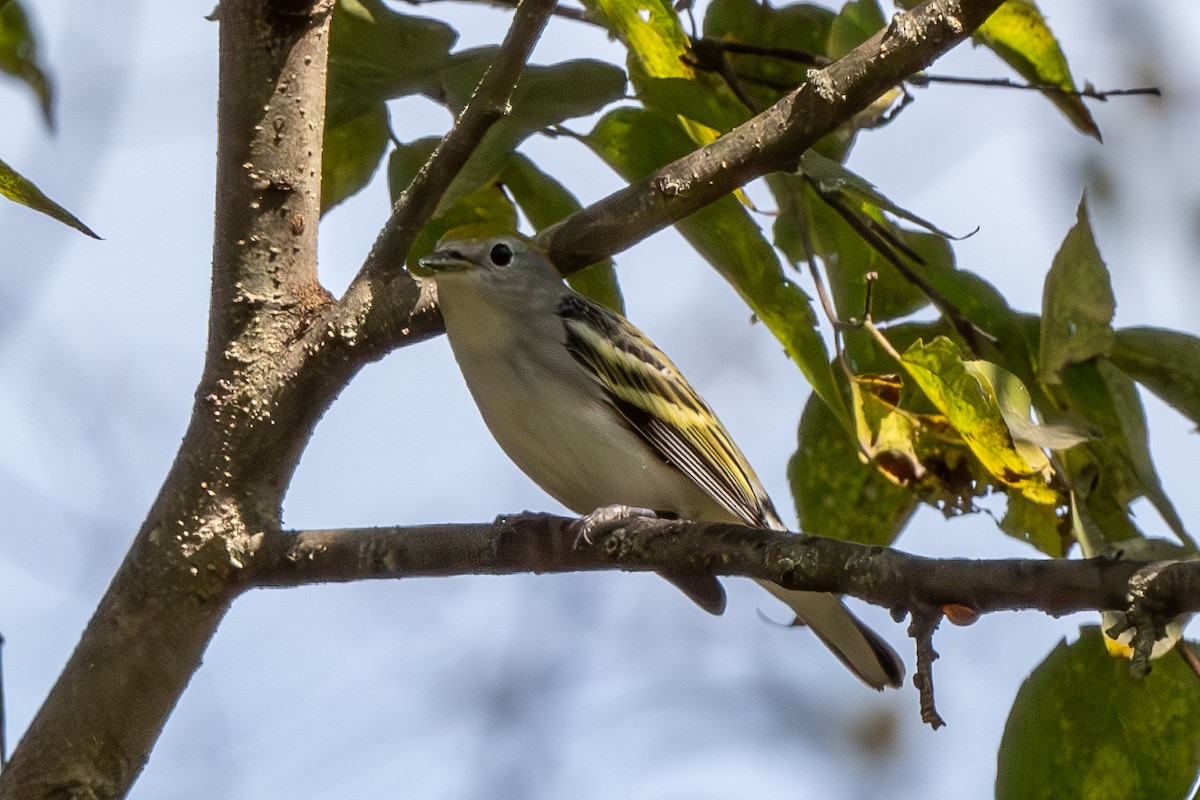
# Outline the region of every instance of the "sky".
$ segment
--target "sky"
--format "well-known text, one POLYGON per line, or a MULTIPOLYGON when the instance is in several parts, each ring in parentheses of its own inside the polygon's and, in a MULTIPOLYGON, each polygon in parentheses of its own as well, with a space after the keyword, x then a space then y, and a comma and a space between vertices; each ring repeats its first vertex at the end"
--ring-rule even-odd
MULTIPOLYGON (((654 576, 613 574, 392 581, 256 592, 239 599, 220 628, 132 794, 133 798, 323 798, 389 795, 472 798, 718 798, 749 796, 988 797, 1006 712, 1021 682, 1054 645, 1096 615, 999 614, 937 634, 936 699, 949 727, 935 733, 920 723, 915 688, 878 695, 858 684, 807 632, 765 624, 786 616, 747 581, 729 581, 730 609, 710 618, 654 576)), ((57 131, 48 134, 27 91, 0 80, 0 156, 105 237, 98 243, 14 204, 0 203, 0 608, 10 741, 19 738, 74 645, 159 487, 182 437, 202 364, 212 235, 217 27, 204 19, 212 4, 109 1, 101 13, 82 14, 69 0, 38 0, 30 8, 57 88, 57 131)), ((1119 99, 1091 106, 1106 143, 1081 137, 1046 100, 1030 93, 950 87, 928 88, 886 129, 861 137, 849 164, 894 200, 951 232, 980 231, 955 247, 960 265, 990 279, 1019 309, 1038 310, 1045 271, 1088 188, 1097 240, 1114 279, 1118 326, 1148 324, 1200 332, 1200 176, 1193 148, 1200 119, 1200 8, 1183 0, 1142 4, 1043 2, 1078 79, 1106 89, 1159 84, 1165 100, 1119 99)), ((561 509, 509 463, 482 426, 443 339, 402 350, 363 370, 320 422, 285 500, 285 525, 298 528, 486 520, 502 512, 561 509)), ((785 469, 808 388, 764 327, 753 325, 733 292, 673 232, 664 232, 618 256, 629 316, 665 350, 719 413, 792 524, 785 469)), ((336 293, 352 278, 387 214, 386 188, 377 181, 322 222, 319 271, 336 293)), ((897 546, 928 556, 1029 557, 1033 550, 1001 535, 986 515, 948 521, 926 508, 913 519, 897 546)), ((1197 439, 1185 419, 1146 396, 1153 450, 1168 494, 1194 530, 1200 506, 1192 481, 1197 439)), ((523 147, 587 201, 618 189, 620 181, 573 141, 534 139, 523 147)), ((595 29, 556 19, 533 56, 538 64, 581 56, 620 58, 620 50, 595 29)), ((460 49, 499 40, 507 12, 440 2, 423 10, 460 28, 460 49)), ((392 104, 393 128, 403 141, 445 130, 446 112, 419 99, 392 104)), ((991 54, 962 46, 933 69, 946 74, 1005 75, 991 54)), ((863 616, 913 664, 911 644, 883 610, 856 604, 863 616)), ((1138 504, 1146 530, 1165 535, 1151 508, 1138 504)))

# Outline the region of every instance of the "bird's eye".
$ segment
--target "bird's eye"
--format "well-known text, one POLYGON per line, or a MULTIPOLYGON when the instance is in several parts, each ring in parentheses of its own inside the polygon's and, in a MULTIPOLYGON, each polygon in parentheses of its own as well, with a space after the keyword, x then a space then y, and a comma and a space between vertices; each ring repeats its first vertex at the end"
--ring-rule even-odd
POLYGON ((505 244, 501 243, 495 245, 491 250, 489 256, 492 263, 497 266, 503 267, 511 263, 514 254, 511 248, 505 244))

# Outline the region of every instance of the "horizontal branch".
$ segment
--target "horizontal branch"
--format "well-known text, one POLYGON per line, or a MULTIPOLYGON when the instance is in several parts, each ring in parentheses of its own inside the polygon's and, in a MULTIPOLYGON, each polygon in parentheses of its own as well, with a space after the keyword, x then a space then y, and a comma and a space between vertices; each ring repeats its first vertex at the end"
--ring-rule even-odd
POLYGON ((1131 581, 1136 578, 1140 609, 1161 618, 1200 610, 1200 562, 1177 562, 1157 566, 1149 583, 1146 563, 1112 559, 1007 559, 997 560, 931 559, 886 548, 720 523, 643 519, 626 520, 597 532, 592 545, 575 548, 574 519, 540 514, 521 514, 486 523, 281 532, 268 535, 249 580, 249 586, 278 587, 368 579, 475 574, 555 573, 615 569, 630 571, 706 571, 716 575, 749 577, 772 581, 786 588, 851 595, 898 612, 958 605, 982 613, 1033 608, 1054 615, 1086 610, 1129 610, 1131 581))

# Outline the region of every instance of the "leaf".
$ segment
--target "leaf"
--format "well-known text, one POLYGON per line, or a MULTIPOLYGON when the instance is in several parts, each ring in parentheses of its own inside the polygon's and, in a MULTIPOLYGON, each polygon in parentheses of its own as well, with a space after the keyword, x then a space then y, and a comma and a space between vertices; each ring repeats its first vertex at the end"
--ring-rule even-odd
POLYGON ((1064 557, 1070 542, 1069 533, 1064 530, 1063 521, 1059 516, 1055 505, 1032 502, 1020 493, 1009 493, 1005 515, 999 522, 1000 529, 1005 533, 1019 540, 1027 542, 1038 550, 1052 557, 1059 558, 1064 557))
POLYGON ((19 174, 0 159, 0 195, 45 214, 95 239, 101 238, 76 217, 44 194, 32 183, 19 174))
MULTIPOLYGON (((703 33, 705 37, 809 53, 815 55, 828 55, 826 48, 835 14, 827 9, 810 3, 799 3, 778 7, 752 0, 713 0, 708 7, 703 25, 703 33)), ((729 54, 732 64, 758 64, 765 67, 773 64, 775 71, 760 74, 764 80, 797 85, 805 80, 808 67, 779 59, 764 60, 760 55, 743 60, 736 54, 729 54)))
POLYGON ((810 396, 800 420, 797 450, 789 461, 787 474, 798 514, 800 530, 807 534, 885 546, 892 543, 907 523, 917 505, 917 497, 912 491, 896 486, 872 466, 864 463, 853 440, 825 402, 815 396, 810 396))
MULTIPOLYGON (((600 61, 583 59, 559 63, 548 67, 528 66, 513 93, 509 112, 491 127, 445 195, 439 208, 444 210, 465 194, 484 184, 497 174, 517 146, 530 135, 565 120, 594 113, 624 95, 625 75, 620 69, 600 61)), ((455 55, 453 66, 440 74, 441 89, 450 108, 457 114, 469 99, 485 69, 494 59, 498 48, 486 47, 455 55)))
MULTIPOLYGON (((675 224, 682 235, 739 293, 754 313, 767 325, 817 392, 849 429, 849 415, 831 369, 810 297, 785 277, 776 254, 748 213, 733 196, 726 196, 675 224)), ((669 117, 654 112, 624 107, 606 114, 584 141, 626 180, 637 180, 692 149, 692 144, 669 117)))
POLYGON ((1088 216, 1085 199, 1079 205, 1076 225, 1069 231, 1054 259, 1045 282, 1039 357, 1039 378, 1048 383, 1058 383, 1064 367, 1107 355, 1113 346, 1114 336, 1111 323, 1115 310, 1115 302, 1108 271, 1095 244, 1088 216))
POLYGON ((1107 656, 1098 627, 1085 626, 1074 644, 1060 643, 1022 684, 1009 715, 998 753, 996 788, 997 800, 1033 800, 1056 798, 1185 798, 1200 769, 1200 727, 1194 724, 1200 712, 1200 682, 1182 659, 1160 659, 1146 678, 1132 679, 1127 663, 1107 656))
POLYGON ((428 159, 440 141, 440 137, 424 137, 408 143, 398 144, 389 158, 388 175, 389 194, 393 203, 398 199, 400 195, 409 185, 421 167, 428 159))
POLYGON ((1064 450, 1093 438, 1089 433, 1078 426, 1063 424, 1039 424, 1032 421, 1030 417, 1033 406, 1028 388, 1014 375, 996 364, 981 360, 963 361, 965 369, 996 397, 1003 418, 1017 444, 1027 443, 1041 449, 1064 450))
POLYGON ((1064 54, 1037 6, 1029 0, 1006 0, 974 34, 974 41, 989 48, 1027 80, 1036 85, 1056 87, 1064 91, 1043 91, 1044 95, 1053 102, 1080 131, 1099 140, 1101 136, 1095 121, 1079 96, 1072 93, 1076 88, 1064 54))
MULTIPOLYGON (((1093 454, 1098 472, 1094 477, 1098 487, 1084 497, 1087 508, 1109 538, 1120 538, 1121 527, 1112 526, 1113 507, 1128 515, 1128 505, 1138 497, 1145 496, 1181 540, 1190 545, 1190 538, 1180 517, 1163 489, 1151 456, 1144 410, 1134 382, 1106 360, 1070 366, 1062 372, 1063 399, 1099 433, 1084 446, 1093 454), (1097 491, 1110 495, 1107 509, 1094 507, 1097 491), (1116 531, 1117 536, 1110 534, 1110 528, 1116 531)), ((1072 484, 1084 488, 1088 483, 1075 480, 1072 475, 1072 484)), ((1074 470, 1082 467, 1079 462, 1069 462, 1074 470)))
POLYGON ((354 194, 369 182, 386 150, 390 134, 386 100, 430 89, 438 73, 450 63, 449 49, 458 37, 453 29, 437 21, 397 14, 378 0, 337 0, 331 24, 322 173, 322 214, 354 194))
POLYGON ((357 192, 369 182, 385 152, 390 138, 390 129, 386 105, 379 103, 360 115, 342 121, 327 116, 322 155, 321 206, 322 214, 357 192))
MULTIPOLYGON (((505 186, 537 232, 580 210, 581 205, 568 189, 552 177, 539 169, 530 159, 519 153, 514 153, 498 177, 499 182, 505 186)), ((577 291, 595 301, 619 313, 624 313, 624 306, 612 259, 606 258, 570 275, 566 281, 577 291)))
POLYGON ((347 119, 378 105, 383 101, 429 89, 433 80, 450 61, 449 51, 457 39, 457 33, 449 26, 435 20, 398 14, 378 0, 337 0, 330 30, 327 112, 340 119, 347 119))
POLYGON ((833 21, 829 35, 828 56, 833 59, 838 59, 845 55, 885 26, 886 22, 877 0, 852 0, 846 3, 833 21))
POLYGON ((1115 345, 1108 357, 1123 372, 1149 389, 1190 420, 1200 426, 1200 339, 1184 332, 1148 327, 1119 329, 1115 334, 1115 345))
POLYGON ((39 61, 37 44, 22 3, 16 0, 0 4, 0 71, 12 76, 26 84, 36 96, 46 125, 52 129, 54 125, 53 110, 53 90, 49 77, 39 61))
MULTIPOLYGON (((881 475, 893 483, 913 491, 921 500, 942 511, 947 517, 975 511, 974 498, 985 494, 994 483, 978 460, 942 414, 922 413, 900 406, 905 389, 899 375, 861 374, 852 378, 850 387, 860 448, 881 475)), ((902 403, 911 407, 915 398, 905 397, 902 403)))
POLYGON ((927 345, 919 340, 905 351, 900 363, 933 404, 946 418, 952 428, 957 431, 990 475, 1000 483, 1017 490, 1032 502, 1051 505, 1058 504, 1058 494, 1047 483, 1053 472, 1047 457, 1040 449, 1015 442, 1004 420, 993 392, 967 371, 956 345, 945 337, 938 337, 927 345))
POLYGON ((596 11, 608 24, 609 29, 627 45, 631 55, 639 60, 646 74, 652 77, 693 77, 694 71, 680 58, 688 50, 688 38, 679 22, 678 16, 666 0, 586 0, 587 7, 596 11))

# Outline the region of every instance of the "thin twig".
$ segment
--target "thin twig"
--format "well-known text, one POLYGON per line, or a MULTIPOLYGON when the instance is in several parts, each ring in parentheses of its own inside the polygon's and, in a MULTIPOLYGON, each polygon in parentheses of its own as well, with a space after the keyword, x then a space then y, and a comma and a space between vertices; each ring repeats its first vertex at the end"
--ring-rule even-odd
POLYGON ((1070 89, 1049 84, 1023 83, 1004 78, 975 78, 958 76, 932 75, 924 72, 915 74, 906 81, 912 85, 923 88, 932 83, 981 86, 1036 91, 1097 100, 1104 102, 1110 97, 1123 96, 1148 96, 1161 97, 1161 90, 1157 87, 1143 87, 1127 89, 1099 90, 1087 85, 1084 89, 1070 89))
POLYGON ((922 721, 928 724, 935 730, 945 725, 944 720, 937 711, 935 706, 932 664, 940 655, 933 649, 933 635, 939 626, 942 617, 941 613, 933 610, 917 611, 913 610, 908 632, 916 644, 916 668, 913 678, 913 684, 918 690, 920 698, 920 710, 922 721))
POLYGON ((1180 639, 1175 648, 1188 666, 1198 678, 1200 676, 1200 657, 1197 656, 1186 639, 1180 639))
MULTIPOLYGON (((980 354, 981 338, 994 344, 996 340, 993 336, 972 323, 958 307, 921 275, 903 262, 879 231, 877 225, 869 224, 847 207, 832 193, 824 192, 815 182, 809 181, 811 186, 819 197, 842 218, 860 237, 864 242, 887 260, 900 274, 903 278, 918 288, 950 322, 973 354, 980 354)), ((905 253, 915 256, 906 246, 905 253)))
POLYGON ((844 322, 838 316, 817 263, 817 256, 812 241, 808 218, 802 195, 796 211, 796 221, 800 240, 805 253, 806 263, 822 308, 833 331, 835 352, 839 363, 848 380, 853 380, 854 374, 845 351, 842 329, 850 326, 852 322, 844 322))
POLYGON ((822 55, 795 49, 755 45, 747 43, 707 38, 699 39, 692 38, 693 48, 702 48, 711 53, 727 53, 775 58, 797 64, 822 67, 828 66, 834 60, 822 55))

